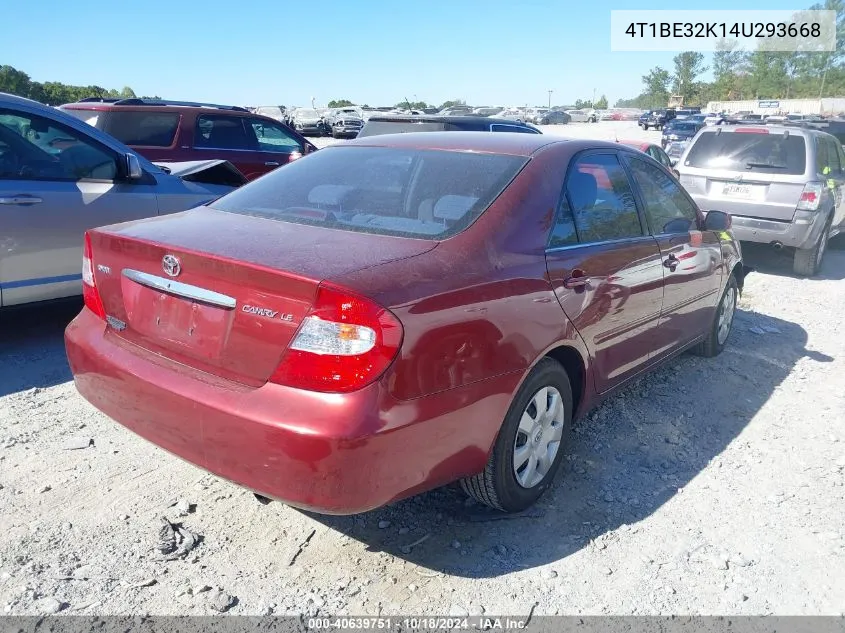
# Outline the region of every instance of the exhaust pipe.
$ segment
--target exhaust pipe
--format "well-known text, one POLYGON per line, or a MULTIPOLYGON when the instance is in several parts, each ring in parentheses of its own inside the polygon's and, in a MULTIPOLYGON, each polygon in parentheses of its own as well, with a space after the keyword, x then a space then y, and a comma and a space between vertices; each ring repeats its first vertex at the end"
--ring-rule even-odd
POLYGON ((776 250, 780 250, 784 247, 782 243, 778 241, 775 241, 771 243, 771 246, 776 250))
POLYGON ((272 502, 272 499, 269 498, 264 496, 257 493, 253 493, 257 501, 263 505, 266 505, 272 502))

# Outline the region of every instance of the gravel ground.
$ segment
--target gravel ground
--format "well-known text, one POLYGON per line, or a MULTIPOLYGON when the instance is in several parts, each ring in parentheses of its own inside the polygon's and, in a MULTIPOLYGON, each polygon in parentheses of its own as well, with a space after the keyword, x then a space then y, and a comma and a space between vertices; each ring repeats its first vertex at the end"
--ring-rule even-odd
MULTIPOLYGON (((449 487, 356 517, 320 517, 274 503, 264 507, 248 492, 193 467, 143 441, 94 410, 75 392, 63 353, 62 329, 80 306, 74 303, 40 312, 25 310, 0 316, 0 606, 6 614, 66 613, 95 614, 403 614, 557 614, 841 614, 845 609, 845 529, 843 522, 845 438, 841 376, 845 370, 845 340, 837 330, 845 310, 845 251, 831 250, 819 279, 796 279, 785 256, 763 249, 746 248, 747 261, 758 269, 749 278, 727 350, 715 360, 684 355, 629 387, 579 423, 556 483, 535 510, 515 519, 490 515, 449 487)), ((614 130, 644 136, 630 124, 561 127, 556 133, 614 136, 614 130)))

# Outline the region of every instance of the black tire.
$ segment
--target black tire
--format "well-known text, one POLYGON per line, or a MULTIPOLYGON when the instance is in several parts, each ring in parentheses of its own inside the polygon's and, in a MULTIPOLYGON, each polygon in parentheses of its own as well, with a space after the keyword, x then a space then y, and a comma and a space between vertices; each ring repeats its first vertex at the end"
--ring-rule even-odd
POLYGON ((832 214, 829 214, 818 241, 811 248, 805 249, 796 249, 793 262, 793 269, 796 274, 804 276, 813 276, 817 274, 821 268, 827 249, 827 244, 829 237, 832 214))
POLYGON ((720 319, 725 303, 731 292, 733 297, 733 312, 735 312, 739 297, 738 285, 733 274, 731 274, 722 296, 716 309, 710 329, 706 338, 691 350, 694 354, 705 357, 714 357, 720 354, 724 349, 730 337, 734 316, 735 315, 731 314, 727 333, 721 341, 719 337, 720 319))
POLYGON ((535 503, 551 484, 566 450, 568 436, 572 425, 573 400, 570 382, 564 368, 555 360, 545 357, 532 370, 513 400, 498 435, 486 467, 482 472, 464 479, 460 483, 466 494, 481 503, 504 512, 520 512, 535 503), (544 387, 555 387, 560 394, 563 406, 562 434, 557 452, 545 476, 536 484, 529 488, 523 487, 517 480, 513 465, 514 461, 514 449, 522 416, 538 391, 544 387))

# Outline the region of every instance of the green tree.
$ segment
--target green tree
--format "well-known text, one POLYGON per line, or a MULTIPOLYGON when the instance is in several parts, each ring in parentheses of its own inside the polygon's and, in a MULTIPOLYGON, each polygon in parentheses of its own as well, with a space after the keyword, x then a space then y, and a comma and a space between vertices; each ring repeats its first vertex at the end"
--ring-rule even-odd
POLYGON ((4 92, 24 97, 28 97, 31 89, 31 80, 28 74, 13 67, 8 65, 2 65, 0 68, 0 92, 4 92))
POLYGON ((593 107, 600 110, 604 110, 608 108, 608 101, 606 96, 602 95, 596 102, 593 107))
POLYGON ((342 99, 338 100, 332 100, 328 102, 328 108, 338 108, 351 106, 355 105, 352 102, 346 99, 342 99))
POLYGON ((577 99, 574 105, 576 109, 588 109, 593 107, 592 100, 585 100, 577 99))
POLYGON ((673 59, 675 71, 672 77, 674 94, 682 95, 691 101, 695 99, 696 95, 696 79, 709 69, 704 64, 704 55, 696 51, 687 51, 676 55, 673 59))
POLYGON ((713 55, 712 66, 714 79, 712 96, 718 100, 735 98, 738 87, 738 77, 744 70, 747 63, 747 54, 741 50, 737 50, 738 42, 734 41, 721 41, 713 55))
POLYGON ((648 97, 646 107, 665 107, 669 98, 669 84, 671 80, 670 72, 658 66, 651 69, 648 73, 641 78, 645 86, 644 94, 648 97))
POLYGON ((440 105, 439 110, 441 110, 452 107, 460 105, 466 105, 466 101, 462 99, 457 99, 453 100, 449 100, 440 105))

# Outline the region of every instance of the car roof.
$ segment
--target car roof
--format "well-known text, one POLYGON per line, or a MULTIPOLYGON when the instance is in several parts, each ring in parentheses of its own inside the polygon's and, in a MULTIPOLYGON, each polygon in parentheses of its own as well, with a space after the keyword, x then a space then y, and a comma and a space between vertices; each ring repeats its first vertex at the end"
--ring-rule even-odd
POLYGON ((628 139, 617 140, 617 143, 628 146, 636 148, 642 150, 646 149, 651 146, 656 144, 649 141, 636 140, 628 139))
POLYGON ((825 131, 808 127, 792 125, 745 125, 740 122, 735 125, 727 126, 721 126, 713 128, 709 127, 702 128, 709 133, 737 133, 737 131, 752 129, 761 130, 760 134, 779 135, 793 135, 802 136, 821 133, 825 131))
POLYGON ((518 125, 524 127, 531 127, 521 122, 508 119, 471 115, 409 115, 398 114, 394 115, 375 115, 370 117, 368 121, 385 122, 430 122, 435 123, 439 122, 448 123, 494 124, 513 125, 518 125))
POLYGON ((595 148, 619 149, 617 144, 607 141, 584 139, 573 139, 537 134, 501 133, 490 133, 466 131, 452 132, 418 132, 378 135, 354 139, 341 145, 329 146, 333 148, 354 147, 388 147, 406 149, 460 151, 528 156, 550 145, 568 144, 574 152, 595 148))

